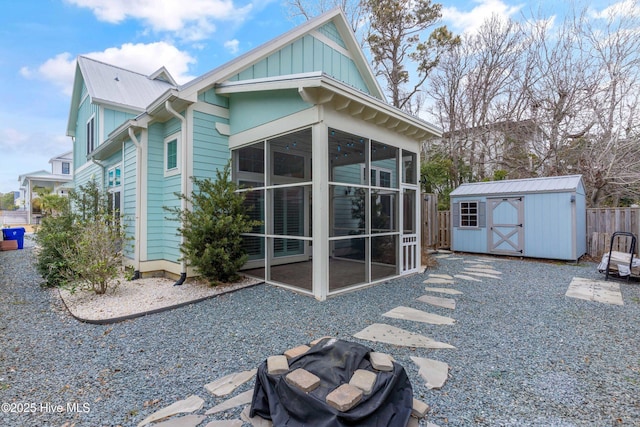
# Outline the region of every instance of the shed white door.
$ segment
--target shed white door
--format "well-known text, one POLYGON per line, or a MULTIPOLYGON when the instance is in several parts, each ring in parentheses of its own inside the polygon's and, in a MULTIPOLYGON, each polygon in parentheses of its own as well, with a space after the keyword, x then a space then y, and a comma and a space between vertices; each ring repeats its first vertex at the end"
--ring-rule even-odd
POLYGON ((522 255, 524 248, 524 197, 512 197, 510 198, 492 198, 487 199, 488 220, 488 231, 489 235, 488 244, 490 253, 513 255, 522 255))

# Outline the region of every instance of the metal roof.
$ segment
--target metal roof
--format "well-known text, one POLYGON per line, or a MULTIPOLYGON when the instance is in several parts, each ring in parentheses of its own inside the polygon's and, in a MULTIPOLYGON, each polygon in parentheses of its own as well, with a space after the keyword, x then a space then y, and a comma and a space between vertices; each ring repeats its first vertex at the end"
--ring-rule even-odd
POLYGON ((560 176, 537 178, 470 183, 463 184, 450 193, 450 196, 492 195, 499 194, 511 194, 534 193, 576 191, 581 184, 582 175, 569 175, 565 176, 560 176))
POLYGON ((79 56, 78 61, 87 90, 93 101, 129 107, 135 110, 142 111, 150 104, 166 91, 176 87, 170 83, 159 78, 153 79, 148 76, 108 64, 85 57, 79 56))

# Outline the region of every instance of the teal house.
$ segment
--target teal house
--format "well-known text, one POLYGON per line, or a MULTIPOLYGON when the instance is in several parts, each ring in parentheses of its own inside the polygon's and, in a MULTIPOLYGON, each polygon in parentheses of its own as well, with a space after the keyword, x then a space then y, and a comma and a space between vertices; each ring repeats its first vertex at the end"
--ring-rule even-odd
POLYGON ((175 193, 191 194, 191 177, 212 177, 231 160, 233 179, 240 185, 253 215, 264 223, 243 238, 249 257, 243 271, 270 283, 314 296, 319 299, 419 270, 420 265, 419 200, 419 153, 422 140, 441 133, 436 127, 389 105, 341 11, 336 9, 307 22, 285 34, 181 86, 163 68, 148 76, 83 57, 78 58, 67 132, 74 139, 73 162, 76 187, 94 178, 108 191, 115 210, 120 212, 135 245, 126 252, 126 262, 142 275, 160 274, 182 280, 196 273, 181 259, 179 224, 168 217, 164 207, 187 206, 175 193))

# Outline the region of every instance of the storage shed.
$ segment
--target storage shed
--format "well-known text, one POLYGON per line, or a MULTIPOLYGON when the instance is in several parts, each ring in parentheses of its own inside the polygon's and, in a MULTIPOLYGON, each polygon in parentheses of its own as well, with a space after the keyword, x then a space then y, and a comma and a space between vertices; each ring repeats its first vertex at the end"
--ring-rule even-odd
POLYGON ((451 206, 451 249, 455 251, 565 260, 576 260, 586 253, 587 244, 586 235, 586 209, 585 190, 581 175, 471 183, 461 185, 450 194, 451 206))

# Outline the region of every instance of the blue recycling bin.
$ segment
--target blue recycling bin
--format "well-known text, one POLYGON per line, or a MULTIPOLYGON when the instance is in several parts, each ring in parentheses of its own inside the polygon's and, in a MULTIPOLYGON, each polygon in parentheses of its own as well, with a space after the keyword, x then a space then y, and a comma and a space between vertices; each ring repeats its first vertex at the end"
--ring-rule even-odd
POLYGON ((25 228, 21 227, 11 228, 2 229, 3 235, 3 240, 17 240, 18 245, 18 249, 23 249, 24 241, 25 228))

